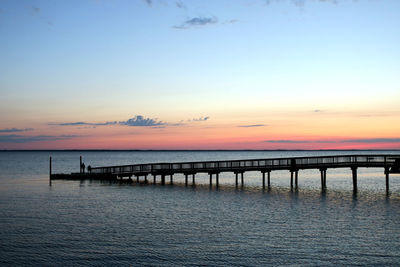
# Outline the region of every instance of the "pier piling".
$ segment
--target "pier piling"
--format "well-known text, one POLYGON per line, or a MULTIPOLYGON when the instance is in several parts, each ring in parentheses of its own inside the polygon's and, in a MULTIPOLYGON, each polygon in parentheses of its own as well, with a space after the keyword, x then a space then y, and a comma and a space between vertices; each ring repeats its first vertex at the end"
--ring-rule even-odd
POLYGON ((389 168, 385 168, 385 174, 386 178, 385 176, 386 180, 385 178, 386 182, 386 194, 389 195, 389 168))
POLYGON ((352 172, 353 186, 353 193, 356 194, 357 194, 357 167, 353 167, 351 168, 352 172))
POLYGON ((51 182, 52 168, 52 158, 50 155, 49 160, 49 184, 51 187, 51 182))
POLYGON ((262 172, 262 185, 264 191, 265 189, 265 172, 262 172))
POLYGON ((238 186, 238 174, 239 173, 235 172, 235 184, 237 188, 238 186))

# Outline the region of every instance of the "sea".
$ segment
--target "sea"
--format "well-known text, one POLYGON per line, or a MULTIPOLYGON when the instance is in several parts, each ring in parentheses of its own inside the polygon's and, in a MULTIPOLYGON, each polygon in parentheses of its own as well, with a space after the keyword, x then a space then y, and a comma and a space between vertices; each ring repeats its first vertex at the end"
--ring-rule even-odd
POLYGON ((360 168, 358 172, 358 195, 353 195, 351 169, 328 169, 327 174, 327 192, 321 193, 320 174, 318 170, 300 170, 298 190, 290 191, 290 173, 286 171, 272 171, 271 176, 271 189, 262 190, 262 175, 258 172, 245 172, 244 177, 244 186, 235 188, 235 177, 233 173, 220 173, 220 187, 210 186, 208 174, 197 174, 195 186, 185 186, 183 175, 174 175, 174 184, 152 184, 152 177, 149 184, 88 181, 55 180, 49 185, 49 157, 52 156, 52 173, 79 172, 79 156, 83 157, 84 163, 93 167, 141 163, 275 158, 279 157, 360 154, 400 154, 400 151, 49 151, 1 151, 0 156, 0 266, 339 266, 400 266, 400 174, 390 174, 390 195, 386 196, 384 170, 377 168, 360 168))

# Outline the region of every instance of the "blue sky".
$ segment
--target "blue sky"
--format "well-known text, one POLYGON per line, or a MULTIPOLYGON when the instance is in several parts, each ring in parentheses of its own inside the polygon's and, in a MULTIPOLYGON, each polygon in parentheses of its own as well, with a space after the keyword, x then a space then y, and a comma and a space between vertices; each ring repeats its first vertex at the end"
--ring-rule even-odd
MULTIPOLYGON (((400 1, 391 0, 327 1, 310 0, 300 1, 249 0, 235 1, 169 1, 165 0, 109 1, 102 0, 74 1, 15 1, 1 0, 0 5, 0 111, 0 129, 41 129, 41 134, 51 131, 60 136, 66 128, 55 129, 55 124, 80 122, 97 123, 127 120, 137 115, 174 124, 191 119, 209 116, 208 126, 222 129, 234 125, 256 125, 291 124, 293 115, 304 114, 302 125, 310 123, 313 110, 319 110, 343 123, 355 114, 379 117, 383 115, 398 118, 400 97, 399 79, 400 67, 400 1)), ((397 138, 399 128, 391 127, 380 133, 370 131, 368 138, 382 138, 390 132, 390 138, 397 138)), ((78 129, 70 129, 70 136, 79 136, 78 129)), ((315 130, 315 135, 321 135, 323 126, 315 130)), ((342 136, 349 137, 356 134, 354 130, 342 136)), ((304 137, 309 130, 305 129, 300 135, 304 137)), ((369 129, 367 122, 360 126, 369 129)))

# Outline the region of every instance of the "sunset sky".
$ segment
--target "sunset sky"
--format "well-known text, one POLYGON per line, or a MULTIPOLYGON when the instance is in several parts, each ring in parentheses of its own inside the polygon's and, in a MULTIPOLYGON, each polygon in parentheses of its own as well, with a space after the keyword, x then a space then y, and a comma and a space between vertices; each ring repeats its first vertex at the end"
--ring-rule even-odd
POLYGON ((46 1, 0 0, 0 149, 400 149, 400 1, 396 0, 198 0, 96 0, 46 1))

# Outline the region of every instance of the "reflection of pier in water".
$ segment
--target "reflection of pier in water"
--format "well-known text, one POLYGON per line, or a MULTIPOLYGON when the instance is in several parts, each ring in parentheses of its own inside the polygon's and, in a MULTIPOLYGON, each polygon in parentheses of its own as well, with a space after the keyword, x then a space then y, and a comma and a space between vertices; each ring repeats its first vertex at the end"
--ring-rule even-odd
POLYGON ((240 185, 244 186, 244 173, 248 171, 259 171, 262 175, 262 188, 270 187, 271 172, 278 170, 288 170, 290 173, 290 188, 298 189, 298 175, 300 170, 309 169, 316 169, 320 170, 321 176, 321 187, 322 191, 326 190, 327 169, 332 168, 348 168, 352 169, 353 190, 357 194, 357 168, 383 168, 386 180, 386 193, 389 194, 389 173, 400 173, 400 155, 339 155, 337 156, 299 157, 283 158, 260 159, 238 160, 214 161, 190 162, 162 163, 137 164, 116 166, 96 167, 88 168, 90 172, 86 173, 81 169, 81 173, 61 174, 51 174, 51 157, 50 160, 50 181, 54 179, 89 179, 131 181, 134 176, 139 183, 141 177, 144 183, 148 183, 148 176, 153 175, 153 184, 157 184, 157 177, 160 177, 160 184, 165 185, 167 176, 173 184, 173 174, 183 174, 185 177, 185 185, 188 185, 190 176, 192 185, 195 185, 195 175, 198 173, 208 173, 210 186, 213 186, 213 178, 215 175, 215 186, 219 187, 219 174, 223 172, 231 172, 235 174, 235 185, 239 186, 239 174, 240 176, 240 185))

